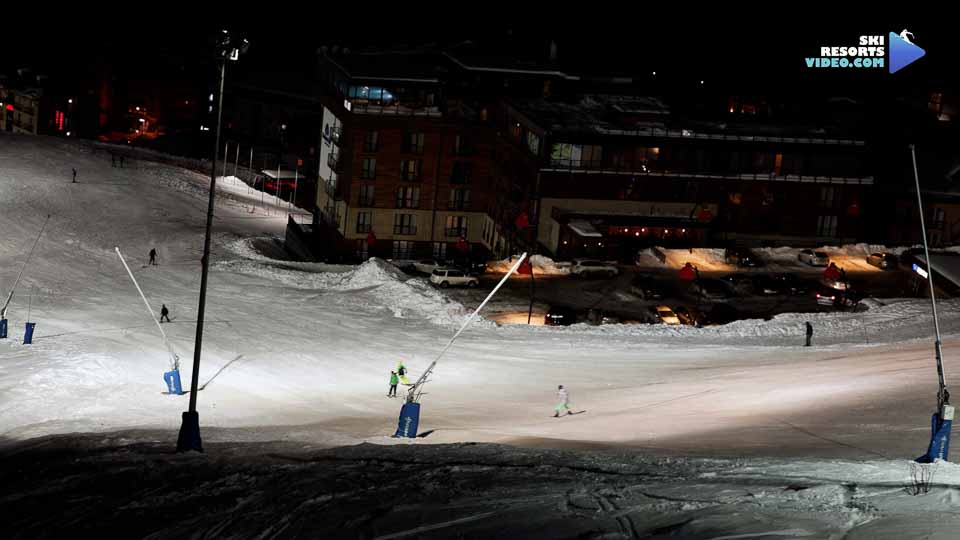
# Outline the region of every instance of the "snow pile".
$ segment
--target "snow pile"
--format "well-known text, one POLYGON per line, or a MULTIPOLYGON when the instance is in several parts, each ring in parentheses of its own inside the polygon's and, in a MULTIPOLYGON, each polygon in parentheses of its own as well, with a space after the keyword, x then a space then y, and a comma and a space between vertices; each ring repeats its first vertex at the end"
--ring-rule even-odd
MULTIPOLYGON (((821 343, 832 341, 842 342, 862 337, 874 343, 911 339, 925 335, 932 329, 932 318, 928 299, 885 299, 881 301, 869 299, 863 302, 866 312, 785 313, 777 315, 770 320, 754 319, 737 320, 728 324, 699 328, 683 325, 674 326, 661 324, 616 324, 593 326, 583 323, 565 327, 530 328, 524 325, 515 328, 519 331, 605 335, 646 340, 674 340, 680 342, 743 344, 756 341, 763 344, 796 344, 805 335, 805 323, 809 321, 815 327, 815 339, 821 343)), ((949 332, 960 318, 960 298, 937 302, 941 323, 949 332)), ((509 325, 506 331, 515 331, 509 325)))
POLYGON ((422 278, 411 278, 391 264, 379 258, 372 258, 360 265, 343 272, 340 265, 327 265, 320 263, 290 263, 270 259, 254 251, 247 240, 231 243, 233 251, 238 254, 247 253, 254 256, 254 260, 237 260, 221 262, 214 265, 217 270, 255 276, 299 289, 323 290, 351 295, 350 304, 366 306, 372 309, 385 308, 399 318, 423 318, 437 325, 461 325, 470 312, 460 303, 449 299, 422 278))
MULTIPOLYGON (((529 258, 531 263, 538 274, 549 275, 565 275, 570 273, 570 263, 556 262, 551 258, 541 255, 531 255, 529 258)), ((494 262, 488 265, 488 271, 495 273, 506 273, 515 264, 517 257, 510 258, 494 262)))
POLYGON ((241 238, 226 242, 226 246, 229 251, 243 258, 262 262, 266 262, 309 271, 342 273, 351 271, 356 269, 357 265, 343 265, 323 263, 292 261, 282 261, 268 257, 260 252, 253 244, 258 241, 271 241, 272 237, 258 237, 256 238, 241 238))
POLYGON ((688 261, 702 271, 720 271, 727 270, 731 267, 724 262, 724 248, 695 248, 693 249, 661 249, 666 257, 666 265, 675 268, 682 268, 688 261))

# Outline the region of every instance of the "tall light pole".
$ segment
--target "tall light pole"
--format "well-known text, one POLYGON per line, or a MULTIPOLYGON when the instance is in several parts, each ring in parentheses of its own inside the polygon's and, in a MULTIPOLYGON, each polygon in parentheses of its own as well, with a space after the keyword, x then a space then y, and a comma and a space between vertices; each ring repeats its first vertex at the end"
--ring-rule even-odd
POLYGON ((211 174, 203 256, 201 260, 202 269, 191 384, 189 403, 189 410, 182 413, 182 422, 178 437, 177 452, 195 451, 202 452, 202 444, 199 427, 199 418, 196 408, 201 350, 209 263, 211 232, 214 210, 216 175, 216 167, 221 131, 222 109, 226 65, 228 60, 237 61, 241 52, 245 53, 250 43, 245 39, 233 40, 227 30, 223 30, 217 44, 216 56, 219 63, 220 71, 216 132, 211 165, 211 174))

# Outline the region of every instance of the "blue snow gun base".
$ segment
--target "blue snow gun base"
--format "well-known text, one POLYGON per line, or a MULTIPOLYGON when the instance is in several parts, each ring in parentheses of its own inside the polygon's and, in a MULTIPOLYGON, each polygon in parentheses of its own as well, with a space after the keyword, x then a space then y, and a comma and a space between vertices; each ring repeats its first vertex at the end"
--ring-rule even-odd
POLYGON ((420 403, 408 402, 402 406, 398 423, 397 431, 393 437, 397 438, 401 437, 416 438, 418 428, 420 412, 420 403))
POLYGON ((933 413, 931 421, 931 440, 927 451, 925 455, 918 457, 915 461, 919 463, 932 463, 937 460, 947 461, 949 452, 950 435, 954 413, 954 407, 949 405, 944 405, 942 413, 933 413))
POLYGON ((175 395, 181 395, 183 394, 180 375, 178 370, 173 370, 164 373, 163 377, 168 389, 168 394, 175 395))

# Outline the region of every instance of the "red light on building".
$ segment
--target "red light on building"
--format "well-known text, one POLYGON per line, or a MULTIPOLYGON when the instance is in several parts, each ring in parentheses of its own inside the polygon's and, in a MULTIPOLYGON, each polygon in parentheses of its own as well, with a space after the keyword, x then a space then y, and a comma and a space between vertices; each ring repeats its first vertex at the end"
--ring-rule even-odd
POLYGON ((14 106, 11 104, 7 104, 5 108, 6 108, 7 111, 14 111, 14 106))
POLYGON ((64 127, 63 128, 64 120, 64 113, 60 111, 56 111, 55 115, 55 119, 58 131, 63 131, 64 127))

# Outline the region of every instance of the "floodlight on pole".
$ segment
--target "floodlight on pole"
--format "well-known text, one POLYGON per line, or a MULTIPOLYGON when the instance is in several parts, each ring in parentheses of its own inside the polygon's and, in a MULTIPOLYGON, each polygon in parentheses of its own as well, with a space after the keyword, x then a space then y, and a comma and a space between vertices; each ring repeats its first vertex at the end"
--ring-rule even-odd
POLYGON ((223 30, 219 39, 216 54, 220 70, 216 131, 211 164, 211 173, 203 255, 201 261, 201 279, 190 395, 189 410, 182 414, 182 422, 178 437, 177 452, 195 451, 203 452, 199 428, 199 418, 196 408, 203 328, 210 253, 211 233, 214 209, 216 185, 216 167, 221 131, 223 96, 227 60, 237 61, 240 49, 247 50, 250 44, 246 39, 234 40, 227 30, 223 30))

